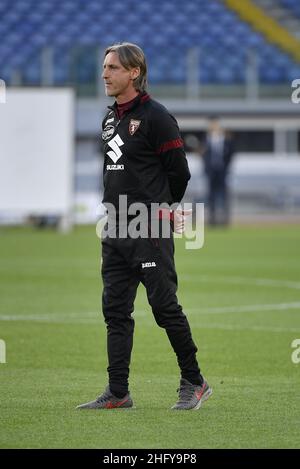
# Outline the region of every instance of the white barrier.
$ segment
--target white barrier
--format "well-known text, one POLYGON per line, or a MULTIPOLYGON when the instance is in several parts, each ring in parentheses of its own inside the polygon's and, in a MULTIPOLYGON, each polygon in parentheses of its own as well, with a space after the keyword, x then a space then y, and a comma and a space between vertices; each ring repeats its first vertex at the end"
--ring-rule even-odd
POLYGON ((0 106, 0 219, 19 217, 25 217, 31 215, 53 215, 66 218, 70 212, 73 201, 73 189, 74 125, 74 97, 71 89, 20 89, 7 89, 6 96, 6 103, 0 106))

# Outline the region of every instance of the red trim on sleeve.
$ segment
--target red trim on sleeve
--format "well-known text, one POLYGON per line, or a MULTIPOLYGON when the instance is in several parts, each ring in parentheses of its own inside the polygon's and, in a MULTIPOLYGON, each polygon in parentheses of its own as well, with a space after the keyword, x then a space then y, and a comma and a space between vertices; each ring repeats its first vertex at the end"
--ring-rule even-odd
POLYGON ((161 145, 157 151, 158 154, 164 153, 170 150, 183 147, 184 144, 182 139, 180 138, 166 142, 161 145))
POLYGON ((157 213, 158 220, 159 219, 167 219, 173 221, 174 221, 174 212, 169 210, 170 209, 164 208, 160 208, 157 213))

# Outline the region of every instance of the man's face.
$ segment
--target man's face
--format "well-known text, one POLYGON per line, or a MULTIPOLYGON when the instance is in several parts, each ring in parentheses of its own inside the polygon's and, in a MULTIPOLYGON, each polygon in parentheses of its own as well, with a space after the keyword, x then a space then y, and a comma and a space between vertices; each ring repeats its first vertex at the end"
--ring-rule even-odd
POLYGON ((125 69, 120 62, 117 52, 111 52, 106 55, 103 65, 103 70, 102 77, 104 81, 105 85, 105 91, 107 96, 120 97, 124 96, 126 98, 130 94, 135 91, 133 84, 133 80, 139 75, 139 68, 134 68, 130 70, 125 69))
POLYGON ((211 133, 222 133, 222 128, 221 130, 220 122, 217 120, 213 120, 210 122, 209 129, 211 133))

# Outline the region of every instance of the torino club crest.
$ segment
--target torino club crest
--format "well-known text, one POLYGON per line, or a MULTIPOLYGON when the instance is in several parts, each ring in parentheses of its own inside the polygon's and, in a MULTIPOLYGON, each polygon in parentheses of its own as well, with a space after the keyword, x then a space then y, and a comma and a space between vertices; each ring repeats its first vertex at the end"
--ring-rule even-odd
POLYGON ((138 120, 131 119, 129 123, 129 131, 130 135, 133 135, 137 130, 141 122, 142 121, 138 120))

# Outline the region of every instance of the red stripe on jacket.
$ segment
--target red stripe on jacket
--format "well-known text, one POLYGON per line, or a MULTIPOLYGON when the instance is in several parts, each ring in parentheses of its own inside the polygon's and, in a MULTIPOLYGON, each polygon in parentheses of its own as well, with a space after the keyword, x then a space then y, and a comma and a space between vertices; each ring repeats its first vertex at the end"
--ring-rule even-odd
POLYGON ((180 138, 166 142, 161 145, 157 151, 158 154, 164 153, 170 150, 178 148, 183 147, 183 140, 180 138))

